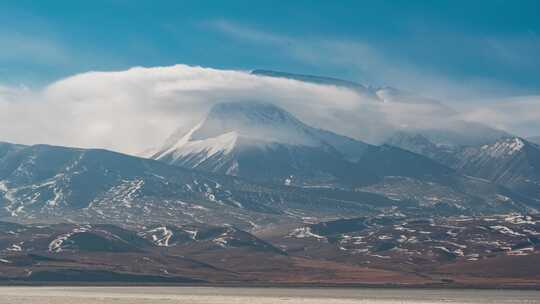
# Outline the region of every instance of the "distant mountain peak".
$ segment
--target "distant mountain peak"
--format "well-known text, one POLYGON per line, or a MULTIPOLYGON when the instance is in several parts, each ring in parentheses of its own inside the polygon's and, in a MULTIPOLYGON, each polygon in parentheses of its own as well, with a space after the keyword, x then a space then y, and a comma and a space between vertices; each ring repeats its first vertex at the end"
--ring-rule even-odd
POLYGON ((239 138, 245 144, 253 143, 258 145, 266 143, 282 143, 296 145, 316 146, 321 145, 321 141, 313 137, 313 128, 309 127, 285 110, 271 103, 252 101, 242 101, 240 102, 225 102, 214 105, 202 121, 187 133, 170 142, 165 151, 160 152, 153 157, 160 158, 176 149, 193 148, 197 147, 196 150, 215 151, 215 147, 221 148, 224 152, 232 150, 232 146, 239 144, 239 138))
POLYGON ((274 144, 283 144, 295 146, 319 146, 324 144, 322 140, 313 137, 313 128, 306 125, 285 110, 270 103, 254 101, 242 101, 238 102, 226 102, 214 104, 204 119, 185 134, 178 135, 167 143, 161 150, 151 158, 172 162, 189 159, 190 166, 195 167, 210 159, 224 157, 237 149, 249 147, 262 147, 274 144))
POLYGON ((492 144, 487 144, 482 146, 481 150, 488 154, 492 157, 498 157, 511 156, 515 154, 520 152, 526 145, 525 141, 518 137, 510 137, 506 138, 503 138, 499 140, 492 144))

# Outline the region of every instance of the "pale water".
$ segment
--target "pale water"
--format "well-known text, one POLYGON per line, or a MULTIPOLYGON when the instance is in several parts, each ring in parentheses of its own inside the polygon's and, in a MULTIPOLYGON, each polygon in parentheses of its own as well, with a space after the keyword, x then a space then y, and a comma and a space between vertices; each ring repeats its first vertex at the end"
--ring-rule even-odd
POLYGON ((415 289, 375 289, 359 288, 355 289, 321 288, 225 288, 203 287, 0 287, 0 304, 36 304, 55 303, 68 304, 72 303, 83 304, 95 303, 118 304, 144 304, 148 303, 157 304, 174 303, 197 304, 267 304, 274 303, 327 304, 372 303, 376 304, 413 303, 417 304, 440 303, 506 303, 519 304, 524 303, 533 304, 540 303, 540 292, 536 291, 482 290, 437 290, 415 289))

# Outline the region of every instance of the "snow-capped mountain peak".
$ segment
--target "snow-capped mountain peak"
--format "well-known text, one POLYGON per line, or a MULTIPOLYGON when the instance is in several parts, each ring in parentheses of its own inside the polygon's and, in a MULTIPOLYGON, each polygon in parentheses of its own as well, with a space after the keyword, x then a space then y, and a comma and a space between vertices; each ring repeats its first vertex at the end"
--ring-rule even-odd
POLYGON ((501 157, 514 155, 520 151, 524 148, 525 144, 523 140, 517 137, 512 137, 510 138, 506 138, 498 141, 492 144, 487 144, 482 146, 481 148, 483 152, 488 153, 492 157, 501 157))
POLYGON ((195 154, 200 154, 198 163, 218 154, 224 155, 228 154, 236 147, 240 145, 247 146, 262 146, 272 144, 283 144, 299 146, 319 146, 324 144, 322 139, 314 137, 315 130, 303 123, 286 111, 272 104, 259 102, 234 102, 230 103, 219 103, 211 108, 206 118, 185 134, 172 141, 152 157, 161 161, 165 158, 173 160, 195 154))
POLYGON ((309 127, 297 119, 291 114, 284 110, 272 104, 259 102, 232 102, 230 103, 219 103, 212 107, 206 118, 191 135, 192 140, 204 140, 218 136, 226 133, 233 132, 244 138, 259 141, 273 142, 302 145, 316 145, 316 141, 309 139, 309 127))
POLYGON ((193 140, 193 134, 204 124, 201 122, 181 138, 172 146, 165 150, 154 155, 154 158, 158 160, 168 156, 174 160, 193 154, 202 154, 197 164, 211 157, 221 153, 226 155, 232 151, 238 139, 238 133, 234 131, 229 132, 213 137, 202 140, 193 140))
POLYGON ((323 173, 331 169, 321 167, 332 167, 331 171, 338 171, 337 167, 346 166, 346 161, 357 160, 370 145, 353 139, 307 125, 285 110, 272 104, 257 102, 218 103, 212 107, 204 120, 188 132, 169 141, 165 147, 151 158, 175 165, 226 174, 239 175, 246 171, 253 175, 268 175, 270 171, 279 171, 271 174, 273 178, 282 180, 292 175, 317 176, 326 180, 336 174, 323 173), (262 165, 269 168, 260 170, 262 165))

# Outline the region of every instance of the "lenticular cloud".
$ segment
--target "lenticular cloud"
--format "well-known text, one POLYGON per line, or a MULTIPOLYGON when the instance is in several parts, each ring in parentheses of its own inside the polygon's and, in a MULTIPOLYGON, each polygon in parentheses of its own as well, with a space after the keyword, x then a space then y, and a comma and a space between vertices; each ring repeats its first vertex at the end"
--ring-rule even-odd
POLYGON ((23 88, 0 88, 0 140, 26 144, 45 143, 71 146, 104 148, 134 154, 159 146, 173 132, 189 128, 202 119, 210 107, 217 102, 244 101, 258 101, 274 103, 286 109, 310 125, 327 129, 352 137, 373 142, 379 141, 396 129, 426 128, 456 114, 437 103, 431 103, 419 98, 417 103, 408 93, 406 102, 400 102, 396 96, 389 100, 359 94, 352 89, 328 84, 318 84, 290 79, 255 75, 247 71, 222 70, 184 65, 177 65, 168 67, 136 67, 124 71, 83 73, 60 80, 36 92, 23 88))

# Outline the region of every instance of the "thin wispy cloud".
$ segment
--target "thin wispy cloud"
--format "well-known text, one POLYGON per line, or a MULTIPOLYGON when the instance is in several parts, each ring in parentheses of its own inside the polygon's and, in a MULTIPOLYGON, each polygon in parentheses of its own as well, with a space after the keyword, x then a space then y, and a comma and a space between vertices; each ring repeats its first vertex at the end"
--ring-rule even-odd
POLYGON ((222 19, 218 20, 209 21, 201 23, 211 28, 215 28, 221 31, 240 38, 262 43, 267 44, 284 44, 293 43, 294 39, 289 38, 285 36, 278 35, 261 31, 247 27, 243 27, 229 21, 222 19))
POLYGON ((5 46, 0 48, 0 61, 7 61, 11 60, 37 63, 50 65, 57 64, 65 64, 70 61, 70 56, 67 50, 59 42, 39 36, 18 32, 8 31, 4 29, 0 31, 0 45, 5 46))
MULTIPOLYGON (((489 77, 470 75, 466 77, 452 77, 431 67, 418 65, 397 56, 400 45, 396 45, 392 51, 368 40, 352 39, 342 39, 316 36, 300 37, 278 34, 222 19, 205 23, 206 26, 244 43, 261 44, 273 47, 272 51, 277 51, 297 60, 317 66, 331 66, 353 71, 360 81, 380 86, 387 85, 421 92, 426 95, 454 104, 467 104, 476 99, 501 95, 506 96, 519 92, 519 87, 489 77)), ((430 48, 430 43, 441 44, 450 41, 462 44, 467 56, 490 59, 492 64, 506 64, 518 67, 534 60, 530 50, 540 50, 540 43, 530 37, 509 37, 504 39, 491 37, 476 37, 451 33, 433 33, 422 30, 420 37, 410 43, 422 42, 425 48, 430 48), (523 50, 527 50, 524 55, 523 50)))

